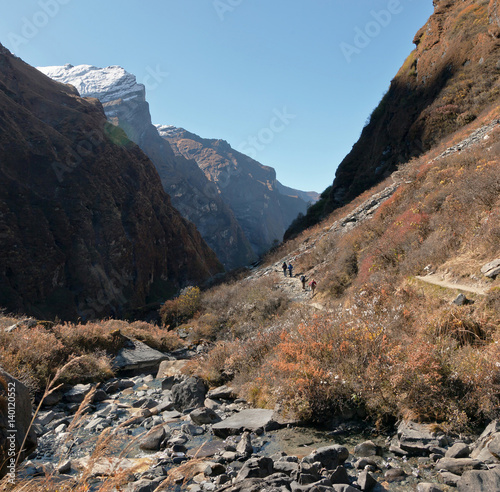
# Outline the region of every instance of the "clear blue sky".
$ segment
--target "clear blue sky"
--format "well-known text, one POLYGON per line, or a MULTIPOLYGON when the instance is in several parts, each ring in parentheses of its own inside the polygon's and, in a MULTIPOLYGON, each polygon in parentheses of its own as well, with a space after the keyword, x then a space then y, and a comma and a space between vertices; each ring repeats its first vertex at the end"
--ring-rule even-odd
POLYGON ((333 180, 336 168, 358 138, 365 122, 413 46, 411 39, 432 13, 432 0, 146 0, 21 0, 3 5, 0 20, 0 42, 32 66, 89 64, 97 66, 121 65, 146 85, 153 122, 183 127, 203 137, 225 139, 235 148, 245 150, 262 163, 274 167, 282 184, 305 190, 323 191, 333 180))

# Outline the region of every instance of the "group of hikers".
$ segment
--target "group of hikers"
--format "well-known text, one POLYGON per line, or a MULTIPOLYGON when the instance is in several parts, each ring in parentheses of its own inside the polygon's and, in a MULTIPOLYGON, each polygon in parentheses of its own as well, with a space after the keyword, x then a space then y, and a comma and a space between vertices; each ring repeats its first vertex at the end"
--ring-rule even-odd
MULTIPOLYGON (((287 270, 291 278, 293 275, 293 265, 290 263, 283 262, 282 267, 285 278, 287 275, 287 270)), ((310 287, 314 297, 315 294, 315 289, 317 284, 315 280, 311 279, 309 283, 309 287, 310 287)), ((302 284, 302 289, 304 290, 306 289, 306 285, 307 279, 305 275, 301 275, 300 280, 302 284)))

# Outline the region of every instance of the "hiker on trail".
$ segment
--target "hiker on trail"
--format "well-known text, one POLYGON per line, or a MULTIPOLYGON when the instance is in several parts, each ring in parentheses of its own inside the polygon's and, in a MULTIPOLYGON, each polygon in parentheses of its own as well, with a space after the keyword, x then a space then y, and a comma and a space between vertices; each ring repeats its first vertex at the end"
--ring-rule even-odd
POLYGON ((289 276, 292 277, 292 275, 293 267, 291 263, 289 263, 288 268, 289 272, 289 276))
POLYGON ((317 284, 315 280, 313 279, 309 284, 309 285, 311 288, 313 294, 312 295, 313 298, 315 294, 315 289, 317 284))
POLYGON ((282 267, 285 278, 286 276, 287 266, 286 262, 283 262, 282 267))
POLYGON ((300 279, 302 283, 302 289, 305 290, 306 286, 306 279, 305 275, 302 275, 300 278, 300 279))

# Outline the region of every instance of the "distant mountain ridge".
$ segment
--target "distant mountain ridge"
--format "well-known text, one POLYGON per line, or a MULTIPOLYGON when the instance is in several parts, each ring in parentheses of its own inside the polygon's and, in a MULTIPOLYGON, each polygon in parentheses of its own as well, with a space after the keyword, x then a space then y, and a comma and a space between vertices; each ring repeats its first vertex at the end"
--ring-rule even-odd
POLYGON ((169 143, 176 154, 195 161, 213 185, 213 192, 221 196, 225 202, 229 204, 255 251, 259 253, 265 252, 277 241, 281 241, 284 232, 288 226, 298 215, 306 212, 308 203, 315 201, 317 195, 313 192, 308 193, 286 187, 277 182, 275 170, 258 162, 234 149, 224 140, 206 139, 181 128, 157 125, 160 134, 169 143))
POLYGON ((238 186, 238 182, 225 176, 237 168, 239 173, 242 167, 226 165, 228 155, 222 155, 208 166, 203 156, 209 153, 215 154, 213 140, 203 139, 192 134, 197 146, 207 144, 206 152, 182 152, 176 145, 175 133, 185 135, 190 132, 165 125, 158 125, 159 131, 152 125, 144 86, 136 82, 135 76, 116 66, 100 69, 90 65, 73 66, 67 65, 60 67, 39 67, 40 70, 55 80, 75 86, 82 96, 99 98, 110 122, 121 127, 132 141, 137 143, 151 159, 159 172, 164 188, 171 196, 173 205, 189 220, 195 223, 201 234, 228 269, 249 264, 276 242, 281 240, 286 229, 299 213, 305 213, 309 201, 315 201, 315 195, 289 189, 276 183, 275 171, 232 150, 227 143, 218 145, 219 152, 231 152, 240 161, 251 161, 255 173, 246 173, 247 192, 241 194, 241 189, 230 192, 227 187, 238 186), (258 178, 252 175, 261 173, 260 168, 269 170, 265 177, 258 178), (221 166, 221 170, 216 170, 217 165, 221 166), (260 201, 261 207, 255 204, 260 201))
POLYGON ((171 196, 172 203, 186 219, 194 223, 204 238, 224 265, 229 269, 249 264, 257 258, 233 213, 220 197, 207 192, 208 182, 204 174, 194 162, 175 156, 169 144, 161 138, 152 123, 144 85, 136 83, 136 77, 120 67, 115 66, 102 69, 89 65, 74 66, 66 65, 61 67, 42 67, 38 69, 55 80, 78 87, 81 96, 98 98, 103 104, 104 110, 109 121, 123 129, 129 138, 141 147, 155 165, 161 179, 164 190, 171 196))
POLYGON ((222 266, 193 225, 189 223, 172 207, 170 199, 163 189, 154 166, 141 149, 127 138, 123 131, 108 122, 98 100, 81 98, 73 87, 56 83, 0 46, 0 157, 0 306, 12 312, 21 312, 42 318, 83 319, 122 314, 127 310, 141 307, 150 301, 163 299, 185 285, 201 282, 222 271, 222 266))

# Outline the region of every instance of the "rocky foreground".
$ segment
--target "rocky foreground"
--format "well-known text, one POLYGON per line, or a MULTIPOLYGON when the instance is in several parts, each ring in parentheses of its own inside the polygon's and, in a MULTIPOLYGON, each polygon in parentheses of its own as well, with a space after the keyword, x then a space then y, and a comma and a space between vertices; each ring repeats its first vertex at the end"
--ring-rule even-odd
MULTIPOLYGON (((320 447, 314 448, 314 442, 306 442, 302 453, 287 455, 281 447, 280 433, 287 433, 287 440, 303 430, 283 421, 273 410, 253 409, 227 386, 209 390, 203 380, 180 374, 187 360, 163 360, 155 377, 146 373, 138 376, 115 378, 96 388, 89 384, 64 387, 49 395, 35 421, 34 428, 38 436, 38 447, 18 474, 18 479, 39 480, 51 473, 56 484, 88 481, 92 491, 104 484, 114 483, 117 491, 142 492, 158 490, 219 491, 350 491, 415 490, 426 492, 453 490, 466 491, 500 491, 500 422, 493 421, 476 440, 447 434, 436 428, 411 422, 401 422, 395 435, 385 438, 360 436, 354 446, 351 433, 359 432, 359 424, 344 422, 323 433, 320 447)), ((149 371, 164 355, 140 345, 122 353, 118 361, 123 369, 131 371, 141 367, 149 371)), ((192 355, 185 352, 176 354, 180 357, 192 355)))

